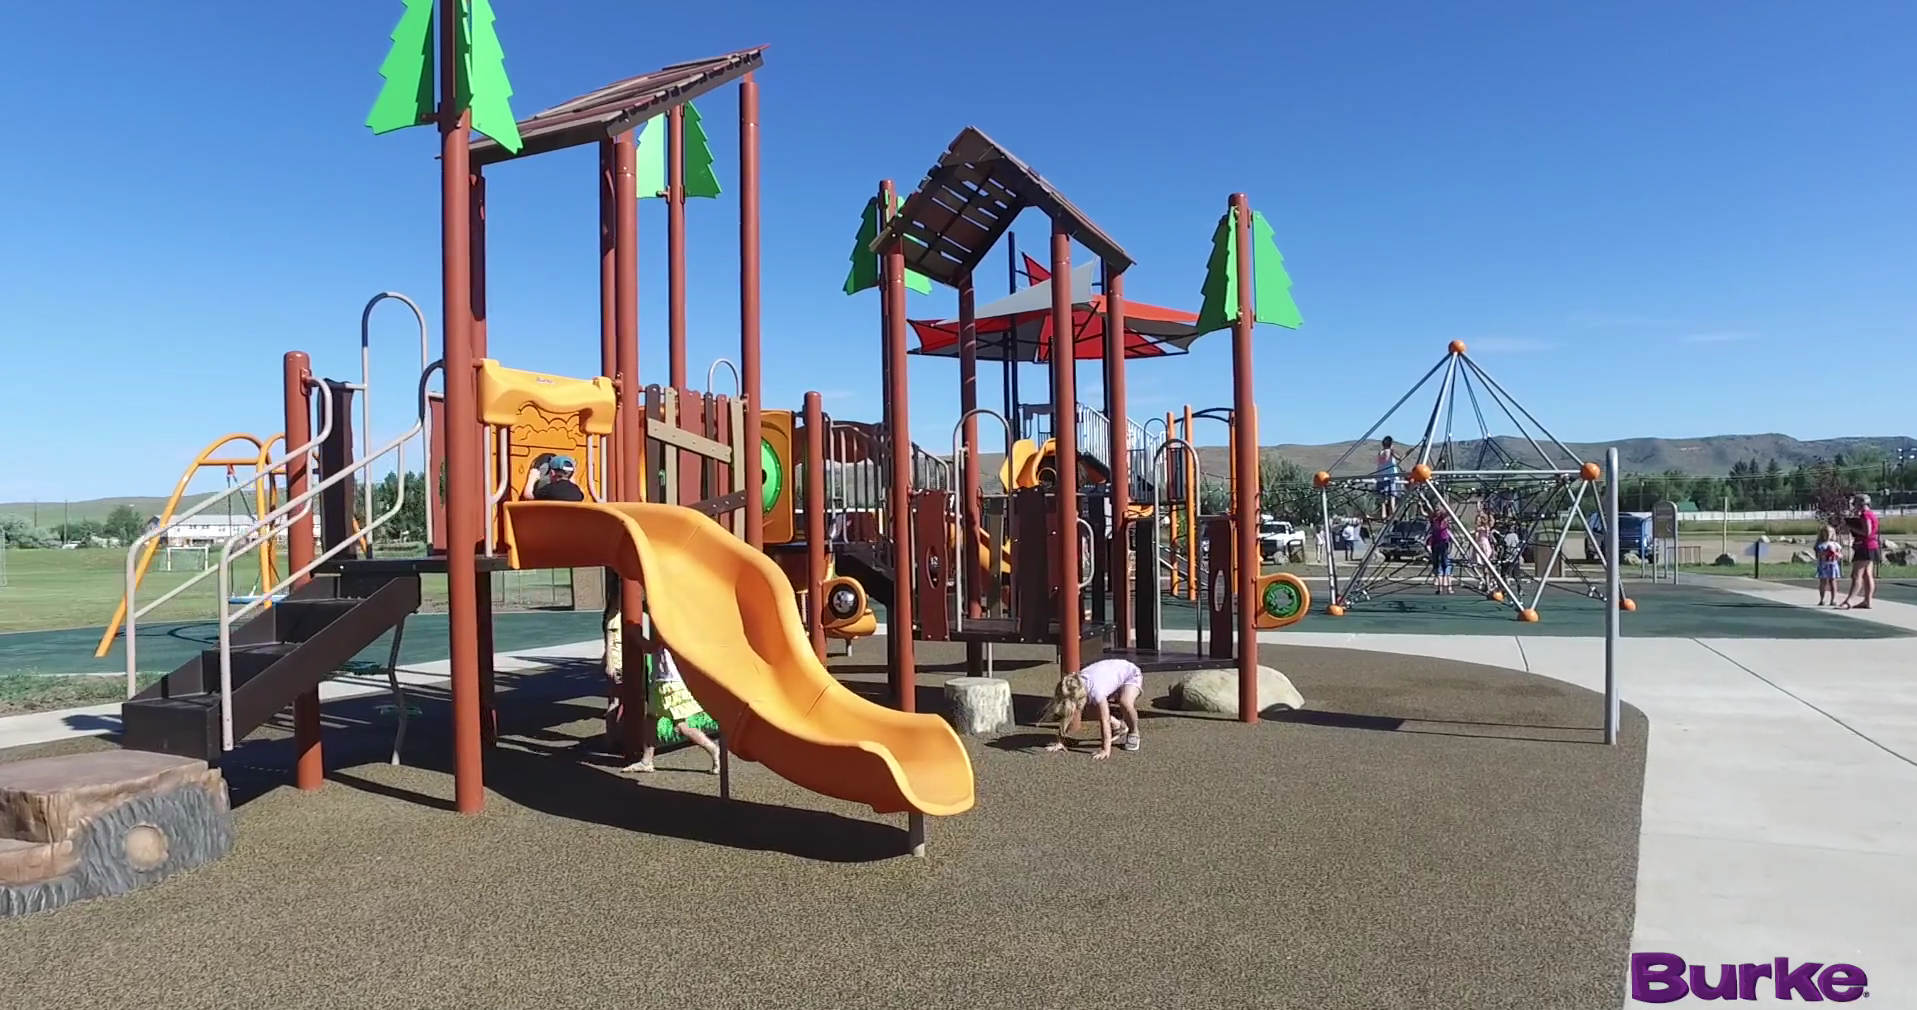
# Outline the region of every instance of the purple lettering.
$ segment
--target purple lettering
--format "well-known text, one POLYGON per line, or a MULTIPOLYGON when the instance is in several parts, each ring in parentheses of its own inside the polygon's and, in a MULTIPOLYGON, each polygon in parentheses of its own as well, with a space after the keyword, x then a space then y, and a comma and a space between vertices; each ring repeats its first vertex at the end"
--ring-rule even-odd
POLYGON ((1854 1001, 1864 996, 1868 980, 1864 971, 1856 966, 1843 963, 1832 963, 1818 977, 1818 986, 1827 998, 1836 1002, 1854 1001))
POLYGON ((1787 957, 1775 957, 1774 962, 1775 969, 1774 984, 1775 998, 1781 1001, 1789 1001, 1794 993, 1808 1002, 1823 1001, 1824 997, 1815 982, 1816 973, 1824 967, 1822 963, 1811 961, 1804 962, 1792 968, 1787 957))
POLYGON ((1758 964, 1744 963, 1739 966, 1739 999, 1757 1001, 1756 989, 1758 980, 1770 978, 1773 966, 1769 963, 1758 964))
POLYGON ((1714 986, 1707 981, 1708 965, 1691 965, 1689 969, 1689 993, 1700 1000, 1737 1000, 1738 984, 1738 967, 1733 964, 1722 964, 1720 968, 1719 978, 1714 986))
POLYGON ((1658 1004, 1674 1002, 1685 998, 1691 993, 1685 981, 1686 962, 1680 957, 1673 953, 1648 952, 1631 954, 1631 998, 1637 1002, 1658 1004))

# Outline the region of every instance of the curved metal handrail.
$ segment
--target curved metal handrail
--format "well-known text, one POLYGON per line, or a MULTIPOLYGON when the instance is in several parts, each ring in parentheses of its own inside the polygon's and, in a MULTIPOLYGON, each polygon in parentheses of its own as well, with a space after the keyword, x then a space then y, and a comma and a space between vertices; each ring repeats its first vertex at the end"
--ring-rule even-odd
POLYGON ((741 395, 742 381, 738 367, 728 359, 722 357, 717 359, 709 366, 705 390, 708 395, 713 394, 713 381, 717 370, 722 364, 730 370, 734 379, 734 390, 732 397, 736 399, 741 395))
MULTIPOLYGON (((421 375, 425 374, 431 361, 429 327, 422 310, 409 296, 393 291, 382 291, 371 298, 362 309, 360 329, 361 381, 354 389, 360 394, 361 427, 360 432, 360 456, 365 457, 371 450, 371 391, 370 320, 374 310, 381 302, 389 299, 399 301, 410 309, 416 321, 419 338, 421 375)), ((374 486, 370 480, 363 482, 364 515, 369 521, 374 513, 374 486)), ((427 542, 431 543, 430 508, 428 514, 427 542)), ((370 553, 372 542, 369 536, 365 542, 370 553)), ((404 481, 403 472, 399 480, 404 481)))
MULTIPOLYGON (((954 583, 959 603, 954 621, 954 629, 962 629, 969 601, 965 593, 966 585, 965 572, 973 566, 967 559, 972 547, 965 540, 965 522, 958 521, 956 533, 960 541, 954 549, 960 563, 954 564, 955 572, 954 583)), ((1005 433, 1005 460, 1009 463, 1015 442, 1011 422, 1002 414, 989 408, 981 407, 966 411, 955 424, 952 439, 954 464, 960 463, 964 431, 968 421, 977 416, 989 416, 1000 421, 1005 433)), ((954 508, 958 516, 969 515, 971 502, 960 503, 954 495, 954 508)))
MULTIPOLYGON (((140 547, 165 534, 182 521, 202 513, 227 498, 230 493, 213 496, 183 513, 176 514, 171 524, 151 530, 139 537, 129 546, 126 569, 127 589, 127 603, 123 634, 126 640, 127 698, 137 695, 136 627, 138 619, 215 573, 210 568, 184 581, 158 598, 143 606, 136 606, 137 585, 139 580, 137 556, 140 547)), ((282 469, 300 453, 310 454, 330 435, 334 422, 330 398, 322 395, 321 424, 320 433, 297 449, 289 449, 272 469, 282 469)), ((282 519, 288 523, 298 522, 311 512, 310 499, 301 499, 302 510, 282 519)))

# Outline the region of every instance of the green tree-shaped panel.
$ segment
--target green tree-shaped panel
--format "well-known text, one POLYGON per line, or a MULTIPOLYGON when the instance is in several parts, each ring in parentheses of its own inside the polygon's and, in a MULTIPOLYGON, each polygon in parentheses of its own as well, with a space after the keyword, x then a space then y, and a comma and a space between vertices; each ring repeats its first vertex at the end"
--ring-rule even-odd
MULTIPOLYGON (((700 115, 694 105, 689 102, 684 105, 684 181, 687 198, 716 198, 723 192, 713 167, 715 158, 700 115)), ((668 189, 670 145, 668 119, 662 114, 647 121, 637 139, 637 194, 640 199, 658 198, 668 189)))
MULTIPOLYGON (((1302 324, 1301 315, 1290 293, 1292 283, 1275 242, 1273 229, 1260 213, 1253 211, 1251 217, 1253 260, 1253 300, 1255 321, 1296 328, 1302 324)), ((1238 320, 1238 259, 1240 255, 1232 210, 1227 210, 1214 230, 1211 254, 1208 261, 1197 328, 1202 334, 1231 325, 1238 320)))
POLYGON ((473 129, 495 141, 508 151, 517 154, 523 146, 509 100, 513 92, 504 65, 504 53, 494 27, 495 17, 490 0, 471 0, 465 9, 468 16, 461 19, 462 31, 461 45, 462 65, 461 89, 458 98, 462 107, 471 108, 473 129))
MULTIPOLYGON (((870 251, 870 245, 877 237, 880 226, 879 198, 875 196, 868 200, 862 213, 862 223, 849 258, 851 265, 843 290, 848 296, 879 285, 880 278, 880 257, 870 251)), ((904 273, 907 289, 923 294, 930 294, 931 286, 929 279, 909 269, 904 273)), ((901 198, 895 193, 893 212, 902 204, 901 198)))
POLYGON ((391 46, 378 71, 384 80, 365 124, 377 135, 422 124, 432 119, 434 100, 433 0, 403 0, 405 10, 390 36, 391 46))

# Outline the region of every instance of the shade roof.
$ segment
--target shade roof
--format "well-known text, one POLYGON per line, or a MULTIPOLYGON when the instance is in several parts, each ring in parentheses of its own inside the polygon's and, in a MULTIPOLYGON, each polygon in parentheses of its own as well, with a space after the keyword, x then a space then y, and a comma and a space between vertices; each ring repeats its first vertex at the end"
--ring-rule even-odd
POLYGON ((506 150, 489 137, 476 137, 471 146, 471 163, 481 166, 609 139, 638 127, 651 118, 728 84, 762 65, 765 45, 717 57, 675 65, 619 81, 535 114, 517 123, 523 146, 518 155, 506 150))
POLYGON ((905 236, 915 240, 904 244, 906 267, 952 288, 978 265, 1026 207, 1037 207, 1063 227, 1069 235, 1106 263, 1114 274, 1123 272, 1136 261, 1031 167, 974 127, 967 127, 957 136, 933 168, 872 242, 871 251, 883 253, 905 236))

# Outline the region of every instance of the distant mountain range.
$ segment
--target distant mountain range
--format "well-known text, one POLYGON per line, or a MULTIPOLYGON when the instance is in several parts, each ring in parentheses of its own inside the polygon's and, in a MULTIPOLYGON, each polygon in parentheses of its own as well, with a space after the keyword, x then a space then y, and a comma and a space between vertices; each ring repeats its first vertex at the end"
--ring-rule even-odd
MULTIPOLYGON (((1842 454, 1851 457, 1871 451, 1896 459, 1899 452, 1917 446, 1917 439, 1907 436, 1863 436, 1805 441, 1781 434, 1750 434, 1677 439, 1635 438, 1609 443, 1570 443, 1566 446, 1585 460, 1601 460, 1606 449, 1613 444, 1619 449, 1623 468, 1628 472, 1651 473, 1676 470, 1695 475, 1724 475, 1737 463, 1755 461, 1762 464, 1774 459, 1787 468, 1842 454)), ((65 502, 65 514, 74 521, 103 519, 115 507, 126 503, 143 515, 157 515, 166 503, 165 497, 133 496, 65 502)), ((1349 443, 1322 445, 1280 444, 1261 448, 1261 458, 1291 460, 1308 473, 1331 467, 1349 443)), ((39 527, 53 527, 63 520, 63 503, 55 501, 0 503, 0 514, 31 518, 37 512, 39 527)), ((1497 450, 1522 463, 1539 466, 1539 456, 1523 438, 1501 436, 1494 439, 1497 450)), ((1221 446, 1199 447, 1202 470, 1222 476, 1228 469, 1227 450, 1221 446)), ((1474 441, 1454 443, 1453 468, 1473 467, 1480 457, 1480 446, 1474 441)), ((1372 466, 1374 443, 1357 450, 1338 470, 1348 473, 1362 473, 1372 466)), ((981 460, 986 474, 995 474, 999 464, 998 454, 987 454, 981 460)), ((196 494, 183 500, 183 510, 208 496, 196 494)), ((1485 459, 1497 459, 1497 452, 1485 450, 1485 459)))

